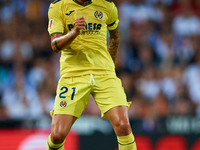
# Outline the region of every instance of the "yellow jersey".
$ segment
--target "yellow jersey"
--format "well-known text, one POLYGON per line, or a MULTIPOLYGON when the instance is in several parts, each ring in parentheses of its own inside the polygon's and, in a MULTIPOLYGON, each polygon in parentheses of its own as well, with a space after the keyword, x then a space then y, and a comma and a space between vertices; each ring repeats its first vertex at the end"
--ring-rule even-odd
POLYGON ((61 50, 60 65, 60 76, 62 77, 79 76, 89 74, 115 74, 115 66, 113 61, 107 49, 107 30, 113 30, 117 28, 119 20, 118 19, 118 12, 116 7, 114 3, 108 0, 92 0, 85 4, 80 3, 76 0, 56 0, 50 4, 48 13, 49 21, 48 30, 50 35, 60 33, 64 35, 74 29, 75 19, 82 16, 85 17, 87 24, 83 30, 82 30, 80 35, 78 35, 72 43, 61 50))

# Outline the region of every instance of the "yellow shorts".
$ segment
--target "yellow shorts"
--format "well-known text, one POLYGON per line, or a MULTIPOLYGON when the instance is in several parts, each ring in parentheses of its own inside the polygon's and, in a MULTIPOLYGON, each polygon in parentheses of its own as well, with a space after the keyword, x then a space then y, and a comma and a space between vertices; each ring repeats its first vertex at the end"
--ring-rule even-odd
POLYGON ((67 114, 72 115, 78 118, 80 117, 83 111, 87 105, 89 101, 89 98, 90 94, 92 95, 95 100, 97 105, 101 111, 102 115, 101 118, 106 118, 105 113, 112 108, 118 106, 125 106, 129 107, 131 102, 127 102, 125 93, 121 83, 120 79, 113 75, 94 75, 90 74, 90 75, 79 76, 75 77, 63 77, 59 80, 57 88, 55 102, 53 111, 51 111, 51 115, 56 114, 67 114))

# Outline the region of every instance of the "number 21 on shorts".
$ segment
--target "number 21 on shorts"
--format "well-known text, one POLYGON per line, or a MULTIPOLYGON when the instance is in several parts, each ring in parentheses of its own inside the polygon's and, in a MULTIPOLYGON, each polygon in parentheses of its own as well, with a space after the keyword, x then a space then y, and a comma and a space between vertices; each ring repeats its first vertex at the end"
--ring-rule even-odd
MULTIPOLYGON (((67 87, 63 87, 59 90, 63 91, 59 94, 59 98, 65 98, 67 97, 62 95, 68 92, 68 88, 67 87)), ((73 87, 72 90, 71 100, 75 99, 74 98, 75 93, 76 89, 76 87, 73 87)))

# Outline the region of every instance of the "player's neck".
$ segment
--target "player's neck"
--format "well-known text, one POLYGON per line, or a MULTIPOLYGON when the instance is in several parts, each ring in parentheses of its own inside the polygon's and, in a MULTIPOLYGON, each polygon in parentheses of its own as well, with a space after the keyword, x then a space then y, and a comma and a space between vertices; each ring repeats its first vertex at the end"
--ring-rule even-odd
POLYGON ((92 0, 75 0, 77 1, 84 4, 90 2, 92 0))

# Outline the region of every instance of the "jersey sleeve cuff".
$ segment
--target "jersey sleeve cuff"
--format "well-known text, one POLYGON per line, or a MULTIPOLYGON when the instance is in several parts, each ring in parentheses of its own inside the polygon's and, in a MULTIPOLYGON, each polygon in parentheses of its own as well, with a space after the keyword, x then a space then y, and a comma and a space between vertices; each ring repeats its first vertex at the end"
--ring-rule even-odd
POLYGON ((61 32, 52 32, 54 33, 49 33, 50 37, 51 36, 55 34, 64 34, 61 32))
POLYGON ((116 21, 111 24, 107 25, 108 30, 115 30, 118 26, 119 20, 117 19, 116 21))

